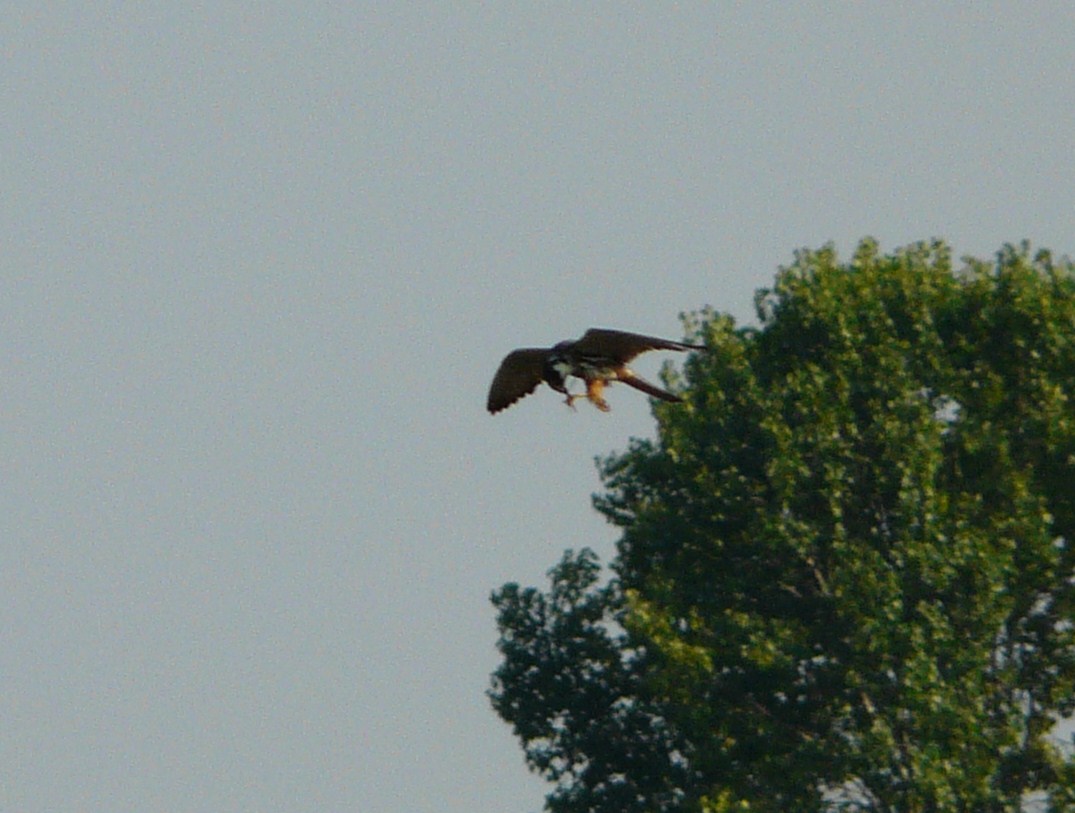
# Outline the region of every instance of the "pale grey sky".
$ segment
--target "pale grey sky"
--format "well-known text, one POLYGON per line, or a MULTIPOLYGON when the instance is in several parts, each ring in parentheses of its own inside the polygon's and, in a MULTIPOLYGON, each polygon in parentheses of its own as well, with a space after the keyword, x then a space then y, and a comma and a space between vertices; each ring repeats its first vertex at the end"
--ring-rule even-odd
POLYGON ((502 354, 519 345, 548 344, 600 325, 680 337, 677 313, 709 304, 750 321, 753 295, 797 249, 834 241, 845 255, 866 234, 887 249, 940 235, 960 254, 986 255, 1019 239, 1075 254, 1075 14, 1070 3, 471 4, 54 2, 9 9, 0 21, 0 206, 4 479, 0 532, 0 811, 103 812, 537 811, 546 787, 526 772, 520 750, 483 695, 497 661, 490 591, 509 579, 538 585, 566 547, 593 546, 608 559, 615 535, 589 507, 598 483, 592 461, 653 430, 644 398, 613 387, 611 414, 569 411, 545 389, 493 419, 484 412, 485 389, 502 354))

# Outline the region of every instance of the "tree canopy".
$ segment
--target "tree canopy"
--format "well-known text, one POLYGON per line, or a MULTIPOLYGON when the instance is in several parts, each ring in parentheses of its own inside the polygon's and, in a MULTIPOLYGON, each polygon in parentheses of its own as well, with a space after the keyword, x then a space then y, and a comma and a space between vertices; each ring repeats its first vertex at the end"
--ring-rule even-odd
POLYGON ((494 593, 503 659, 489 692, 495 709, 521 739, 529 765, 556 784, 545 802, 549 811, 1018 811, 1026 793, 1038 792, 1055 811, 1075 808, 1075 759, 1051 728, 1075 707, 1075 268, 1043 251, 1008 245, 990 262, 966 258, 956 269, 944 242, 915 244, 886 256, 865 239, 846 263, 830 247, 800 253, 757 298, 758 328, 742 327, 711 309, 685 318, 687 333, 708 345, 665 379, 687 399, 684 405, 655 404, 657 440, 639 440, 599 464, 605 488, 594 504, 622 532, 608 579, 591 551, 568 552, 552 571, 549 591, 507 584, 494 593))

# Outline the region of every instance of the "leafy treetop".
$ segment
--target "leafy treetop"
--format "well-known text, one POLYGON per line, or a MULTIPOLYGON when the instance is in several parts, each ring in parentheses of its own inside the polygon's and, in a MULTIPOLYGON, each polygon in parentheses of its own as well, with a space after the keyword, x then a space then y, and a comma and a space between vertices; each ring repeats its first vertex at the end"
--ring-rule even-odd
POLYGON ((1055 719, 1075 712, 1075 281, 1072 265, 1024 246, 1004 248, 992 264, 970 259, 956 272, 944 243, 916 244, 886 256, 868 239, 842 264, 831 247, 801 253, 757 299, 759 328, 737 328, 730 318, 708 310, 685 319, 689 333, 705 340, 709 351, 689 358, 681 381, 668 369, 669 384, 687 387, 685 406, 655 405, 659 439, 638 441, 600 464, 607 491, 595 499, 598 510, 623 531, 610 582, 599 587, 599 568, 591 552, 568 553, 553 572, 550 593, 508 585, 495 593, 504 662, 494 675, 493 705, 521 738, 530 764, 558 784, 546 801, 550 811, 732 810, 1015 811, 1027 791, 1045 791, 1055 811, 1075 806, 1075 763, 1049 734, 1055 719))

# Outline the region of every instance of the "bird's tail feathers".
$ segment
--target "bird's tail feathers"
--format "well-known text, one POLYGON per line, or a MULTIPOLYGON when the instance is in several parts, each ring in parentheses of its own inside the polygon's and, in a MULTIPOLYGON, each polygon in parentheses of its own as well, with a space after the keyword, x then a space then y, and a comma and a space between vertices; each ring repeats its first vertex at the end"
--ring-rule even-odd
POLYGON ((651 396, 658 398, 665 401, 676 403, 683 401, 679 397, 660 388, 652 384, 633 373, 623 375, 618 379, 624 383, 651 396))

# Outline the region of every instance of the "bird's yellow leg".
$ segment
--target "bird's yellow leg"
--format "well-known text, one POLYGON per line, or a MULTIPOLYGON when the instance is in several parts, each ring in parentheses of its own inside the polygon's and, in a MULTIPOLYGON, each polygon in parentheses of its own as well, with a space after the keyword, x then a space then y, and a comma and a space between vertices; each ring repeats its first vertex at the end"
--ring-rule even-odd
POLYGON ((588 379, 586 382, 587 389, 586 394, 587 399, 596 407, 601 411, 606 412, 610 411, 610 407, 602 396, 605 383, 602 379, 588 379))

